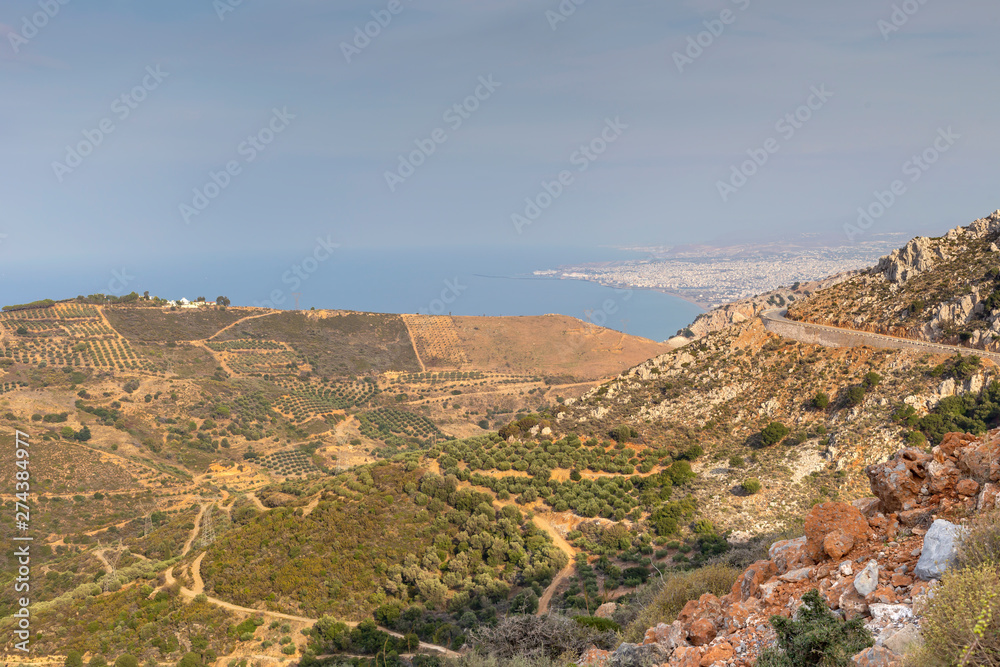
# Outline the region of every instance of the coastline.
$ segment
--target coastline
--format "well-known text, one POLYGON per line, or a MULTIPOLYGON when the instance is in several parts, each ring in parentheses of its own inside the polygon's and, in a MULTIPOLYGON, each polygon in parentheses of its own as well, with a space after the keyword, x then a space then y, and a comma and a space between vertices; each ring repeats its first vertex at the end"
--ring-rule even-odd
POLYGON ((559 276, 558 280, 570 280, 594 283, 606 287, 622 290, 657 292, 675 297, 696 306, 706 312, 713 310, 724 305, 729 302, 714 304, 698 300, 686 294, 671 290, 657 287, 652 287, 638 286, 620 283, 608 282, 590 278, 582 277, 573 277, 559 276))

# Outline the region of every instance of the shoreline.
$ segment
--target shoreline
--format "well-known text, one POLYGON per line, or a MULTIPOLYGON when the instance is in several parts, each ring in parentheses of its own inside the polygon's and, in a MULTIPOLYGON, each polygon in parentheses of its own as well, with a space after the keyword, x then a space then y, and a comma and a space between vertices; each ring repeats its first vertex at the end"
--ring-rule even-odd
POLYGON ((572 280, 584 282, 589 282, 614 289, 625 290, 657 292, 675 297, 698 307, 707 313, 712 310, 733 302, 734 301, 728 301, 714 305, 710 303, 699 301, 692 297, 672 290, 656 287, 635 286, 627 284, 606 282, 594 279, 559 276, 557 279, 562 280, 572 280))

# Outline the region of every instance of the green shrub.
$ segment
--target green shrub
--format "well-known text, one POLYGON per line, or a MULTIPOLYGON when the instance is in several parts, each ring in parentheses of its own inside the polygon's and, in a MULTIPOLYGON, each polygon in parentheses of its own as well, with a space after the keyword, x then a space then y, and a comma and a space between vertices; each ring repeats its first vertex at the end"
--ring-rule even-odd
POLYGON ((755 494, 761 491, 763 487, 760 481, 756 478, 748 478, 742 482, 741 487, 747 493, 751 495, 755 494))
POLYGON ((67 654, 64 663, 65 667, 82 667, 83 665, 82 655, 79 651, 71 650, 67 654))
POLYGON ((846 395, 846 399, 848 406, 856 406, 862 404, 865 394, 865 387, 858 385, 849 388, 846 395))
POLYGON ((744 460, 741 456, 735 455, 729 458, 728 464, 730 468, 738 468, 742 467, 746 464, 744 460))
POLYGON ((758 667, 801 667, 811 665, 822 667, 849 667, 852 663, 851 657, 875 643, 861 618, 845 622, 832 612, 815 589, 803 595, 803 604, 794 619, 777 616, 771 616, 771 623, 777 633, 778 647, 767 648, 757 661, 758 667))
POLYGON ((812 400, 812 405, 816 408, 821 410, 827 408, 829 404, 830 400, 828 394, 821 391, 818 391, 812 400))
POLYGON ((761 441, 764 446, 771 446, 778 443, 788 435, 790 431, 783 423, 777 421, 773 421, 764 428, 761 433, 761 441))
POLYGON ((578 624, 595 629, 602 632, 607 631, 619 632, 621 629, 617 623, 610 619, 591 616, 577 616, 573 618, 578 624))

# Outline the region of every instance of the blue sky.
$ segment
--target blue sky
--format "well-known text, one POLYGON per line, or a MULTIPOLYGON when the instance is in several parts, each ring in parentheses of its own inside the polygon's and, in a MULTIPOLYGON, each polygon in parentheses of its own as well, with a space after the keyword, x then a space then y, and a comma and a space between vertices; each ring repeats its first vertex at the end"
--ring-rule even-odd
POLYGON ((787 0, 587 1, 557 0, 373 0, 247 0, 95 1, 6 0, 0 10, 0 235, 0 260, 8 266, 114 266, 180 258, 305 252, 327 234, 346 246, 494 245, 498 246, 674 244, 818 232, 846 242, 844 228, 898 179, 905 187, 861 238, 881 232, 942 232, 1000 208, 996 162, 999 151, 1000 5, 992 1, 911 0, 906 3, 864 0, 818 3, 787 0), (391 189, 386 177, 421 141, 435 150, 391 189), (720 193, 736 168, 763 150, 767 158, 739 187, 720 193), (367 44, 345 57, 344 45, 376 18, 387 22, 367 44), (511 216, 532 213, 525 198, 549 205, 519 230, 511 216), (936 161, 908 176, 903 163, 927 151, 936 161), (74 168, 66 148, 95 143, 74 168), (798 110, 800 118, 791 134, 777 122, 798 110), (704 44, 677 65, 691 38, 704 44), (461 126, 446 111, 465 103, 461 126), (33 18, 48 1, 51 17, 33 18), (587 144, 604 152, 581 158, 587 144))

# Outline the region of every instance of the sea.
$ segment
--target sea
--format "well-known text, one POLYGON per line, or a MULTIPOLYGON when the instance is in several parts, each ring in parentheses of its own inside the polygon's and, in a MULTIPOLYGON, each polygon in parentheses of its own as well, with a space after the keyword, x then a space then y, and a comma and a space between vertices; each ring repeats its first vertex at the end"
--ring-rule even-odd
POLYGON ((328 247, 318 241, 316 246, 299 253, 221 258, 207 254, 161 261, 122 262, 112 265, 102 262, 41 272, 3 270, 0 274, 3 303, 21 303, 46 298, 59 299, 98 293, 119 295, 135 291, 170 299, 227 296, 234 305, 294 309, 340 309, 372 312, 475 316, 525 316, 559 314, 580 318, 608 328, 659 341, 666 340, 691 323, 704 309, 680 298, 657 291, 606 287, 590 281, 562 279, 535 273, 554 270, 561 266, 635 259, 637 254, 613 248, 492 247, 376 248, 328 247))

